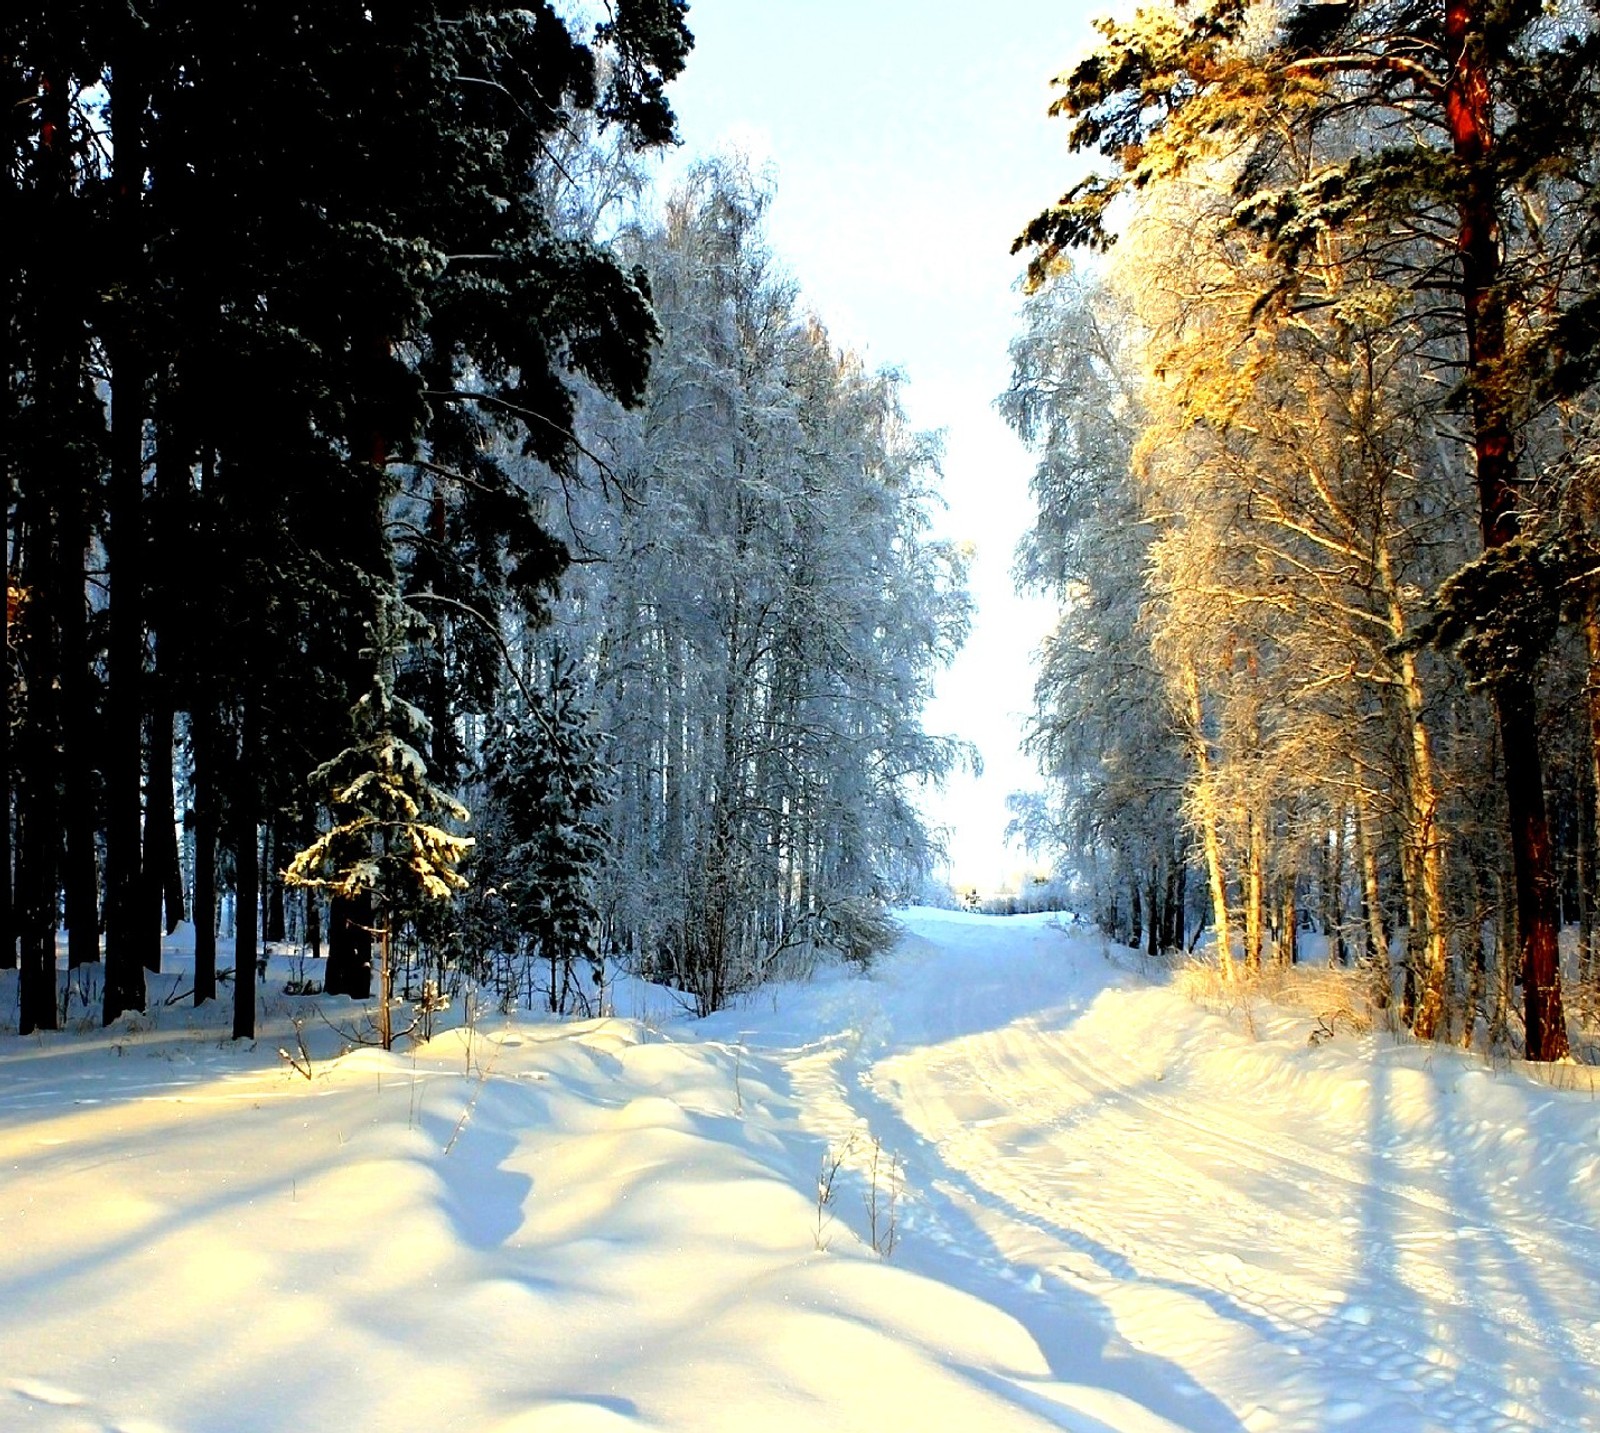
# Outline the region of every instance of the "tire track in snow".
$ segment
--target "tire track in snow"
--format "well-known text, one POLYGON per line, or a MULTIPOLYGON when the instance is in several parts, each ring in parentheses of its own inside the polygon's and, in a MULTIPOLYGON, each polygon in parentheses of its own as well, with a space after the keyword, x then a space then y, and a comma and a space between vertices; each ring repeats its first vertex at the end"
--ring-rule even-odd
MULTIPOLYGON (((864 1052, 827 1061, 843 1086, 849 1073, 933 1150, 946 1178, 994 1221, 1019 1225, 996 1236, 1008 1249, 1024 1248, 1034 1269, 1096 1293, 1104 1283, 1144 1283, 1195 1298, 1217 1317, 1255 1325, 1254 1335, 1284 1344, 1333 1389, 1372 1380, 1413 1403, 1421 1427, 1501 1432, 1594 1426, 1595 1396, 1550 1369, 1549 1331, 1506 1275, 1510 1262, 1541 1283, 1533 1293, 1560 1308, 1563 1291, 1600 1272, 1591 1255, 1535 1228, 1515 1203, 1498 1206, 1493 1229, 1456 1230, 1453 1201, 1431 1189, 1387 1175, 1369 1142, 1348 1155, 1267 1134, 1230 1100, 1226 1125, 1147 1087, 1151 1076, 1103 1041, 1026 1019, 929 1047, 906 1045, 874 1062, 864 1052), (1505 1366, 1544 1367, 1542 1385, 1497 1382, 1453 1347, 1451 1325, 1469 1318, 1505 1366), (1325 1276, 1334 1253, 1353 1263, 1355 1273, 1414 1295, 1414 1308, 1392 1311, 1353 1301, 1325 1276), (1449 1250, 1471 1266, 1450 1288, 1418 1281, 1439 1266, 1416 1259, 1420 1248, 1449 1250), (1380 1266, 1359 1234, 1377 1237, 1380 1266), (1117 1207, 1107 1208, 1098 1189, 1115 1190, 1117 1207), (1248 1259, 1227 1246, 1243 1240, 1248 1259)), ((1567 1321, 1568 1363, 1597 1365, 1600 1344, 1567 1321)), ((1323 1428, 1339 1421, 1324 1401, 1305 1423, 1290 1415, 1269 1426, 1323 1428)), ((1358 1402, 1345 1410, 1352 1420, 1370 1411, 1358 1402)))

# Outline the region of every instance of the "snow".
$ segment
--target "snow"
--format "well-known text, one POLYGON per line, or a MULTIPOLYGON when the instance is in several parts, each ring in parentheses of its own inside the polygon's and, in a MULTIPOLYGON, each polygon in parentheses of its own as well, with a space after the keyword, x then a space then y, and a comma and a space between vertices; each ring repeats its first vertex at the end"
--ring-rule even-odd
POLYGON ((1210 1012, 1166 979, 1124 968, 1096 936, 1055 930, 1046 918, 912 911, 900 946, 866 979, 835 972, 693 1023, 659 989, 619 988, 616 1018, 567 1025, 489 1013, 409 1051, 337 1053, 333 1024, 355 1025, 349 1002, 269 995, 263 1040, 244 1050, 223 1039, 219 1013, 155 1004, 144 1020, 0 1045, 0 1429, 142 1433, 338 1428, 552 1433, 556 1430, 1218 1430, 1600 1430, 1600 1104, 1578 1070, 1559 1087, 1457 1051, 1344 1032, 1310 1045, 1313 1018, 1283 1006, 1210 1012), (879 1235, 892 1217, 898 1241, 887 1259, 870 1248, 874 1140, 879 1235), (276 1051, 298 1052, 290 1017, 301 1019, 313 1076, 305 1080, 276 1051), (818 1211, 818 1171, 840 1159, 831 1206, 818 1211))

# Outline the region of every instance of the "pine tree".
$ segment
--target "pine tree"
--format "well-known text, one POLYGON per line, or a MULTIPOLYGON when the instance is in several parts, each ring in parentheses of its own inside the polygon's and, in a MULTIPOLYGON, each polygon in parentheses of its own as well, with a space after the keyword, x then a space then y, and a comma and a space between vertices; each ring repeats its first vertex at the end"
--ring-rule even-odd
MULTIPOLYGON (((690 41, 682 0, 620 0, 594 28, 547 5, 337 0, 311 7, 165 0, 141 6, 22 5, 2 19, 6 162, 21 264, 5 273, 6 409, 0 421, 13 553, 55 554, 28 578, 48 578, 51 637, 33 653, 60 678, 67 862, 23 861, 51 907, 65 884, 75 960, 92 948, 94 833, 86 823, 101 819, 106 853, 106 1020, 144 1003, 143 965, 159 953, 155 892, 174 914, 164 775, 174 714, 187 723, 205 804, 206 861, 224 804, 241 880, 253 869, 252 812, 277 829, 308 771, 338 749, 343 712, 370 679, 348 634, 376 619, 379 595, 395 588, 397 474, 408 461, 449 490, 454 540, 470 530, 472 555, 447 576, 458 588, 548 595, 567 557, 502 459, 519 447, 565 475, 575 463, 573 375, 625 403, 641 394, 655 329, 642 283, 597 243, 558 235, 547 205, 551 154, 582 115, 594 116, 635 148, 672 139, 664 86, 682 67, 690 41), (95 536, 110 562, 105 701, 92 688, 80 556, 95 536), (32 454, 53 456, 48 490, 32 480, 32 454)), ((53 851, 57 804, 40 783, 28 829, 53 851)), ((434 702, 440 766, 448 767, 453 714, 434 702)))
POLYGON ((351 710, 354 741, 311 774, 309 787, 325 804, 332 819, 327 829, 293 858, 284 876, 289 885, 326 889, 332 896, 351 901, 371 898, 380 955, 379 1031, 383 1049, 392 1047, 392 939, 400 925, 426 903, 448 900, 469 885, 459 868, 474 842, 443 824, 468 820, 466 807, 431 781, 420 750, 429 737, 429 721, 418 708, 394 694, 394 666, 401 644, 400 620, 387 603, 373 632, 374 673, 371 685, 351 710))
POLYGON ((493 892, 487 902, 494 917, 489 933, 502 948, 519 953, 523 962, 541 960, 547 968, 549 1010, 563 1014, 579 991, 573 980, 576 963, 586 963, 597 998, 604 978, 596 884, 610 847, 602 816, 611 796, 613 773, 603 756, 603 738, 581 695, 574 666, 557 651, 546 661, 544 682, 528 694, 527 712, 504 724, 484 745, 485 833, 474 874, 477 884, 493 892))

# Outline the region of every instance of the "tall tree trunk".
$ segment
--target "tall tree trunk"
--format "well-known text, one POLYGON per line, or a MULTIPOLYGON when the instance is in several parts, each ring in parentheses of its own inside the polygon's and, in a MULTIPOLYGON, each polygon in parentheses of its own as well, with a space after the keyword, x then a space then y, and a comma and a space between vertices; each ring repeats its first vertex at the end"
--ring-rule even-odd
POLYGON ((1503 683, 1494 694, 1503 738, 1517 914, 1518 958, 1515 966, 1523 982, 1527 1058, 1539 1061, 1559 1060, 1569 1053, 1561 991, 1554 863, 1545 808, 1532 692, 1503 683))
POLYGON ((1246 969, 1257 972, 1261 968, 1264 943, 1265 911, 1265 856, 1266 836, 1264 815, 1257 807, 1251 807, 1246 813, 1245 952, 1246 969))
POLYGON ((218 889, 216 863, 219 828, 216 734, 213 714, 209 708, 191 713, 190 724, 193 770, 195 860, 192 896, 195 950, 194 963, 194 1000, 197 1005, 216 997, 217 935, 217 901, 218 889))
POLYGON ((235 956, 233 1032, 234 1039, 253 1039, 255 1035, 258 936, 257 905, 259 887, 257 842, 259 796, 255 761, 256 719, 252 698, 246 697, 242 710, 238 760, 232 795, 235 865, 235 956))
MULTIPOLYGON (((1415 1034, 1423 1040, 1438 1037, 1447 1021, 1446 999, 1450 976, 1450 955, 1446 937, 1444 844, 1438 813, 1440 796, 1429 730, 1425 718, 1425 697, 1414 651, 1402 646, 1396 665, 1397 682, 1404 705, 1408 757, 1405 780, 1409 831, 1404 835, 1404 867, 1409 907, 1405 1011, 1415 1034)), ((1391 641, 1398 646, 1408 634, 1408 621, 1385 533, 1374 542, 1373 561, 1380 594, 1386 606, 1391 641)))
POLYGON ((1411 738, 1411 760, 1407 770, 1409 805, 1413 827, 1410 837, 1414 848, 1413 867, 1419 886, 1418 912, 1425 927, 1420 945, 1422 963, 1419 1002, 1413 1029, 1420 1039, 1432 1039, 1445 1034, 1448 1021, 1446 1005, 1451 963, 1445 929, 1445 881, 1442 832, 1437 818, 1439 797, 1428 734, 1422 715, 1420 684, 1416 680, 1414 657, 1408 652, 1401 661, 1411 738))
POLYGON ((141 934, 146 968, 154 972, 160 971, 162 933, 171 934, 183 918, 181 883, 176 835, 173 772, 174 751, 174 711, 157 673, 148 684, 152 697, 149 725, 147 790, 143 853, 143 888, 144 922, 141 934), (175 902, 171 891, 175 880, 180 888, 175 902))
MULTIPOLYGON (((1480 524, 1485 550, 1505 545, 1519 534, 1518 477, 1505 372, 1507 364, 1506 317, 1494 187, 1495 143, 1492 95, 1485 61, 1491 17, 1489 0, 1445 0, 1444 51, 1450 70, 1444 106, 1454 153, 1462 169, 1458 243, 1480 524)), ((1527 1057, 1538 1061, 1558 1060, 1569 1053, 1560 982, 1555 872, 1542 781, 1542 763, 1530 680, 1496 682, 1494 700, 1500 733, 1516 896, 1519 951, 1523 981, 1527 1057)))
POLYGON ((1575 854, 1578 916, 1578 1001, 1580 1013, 1588 1002, 1593 966, 1594 942, 1592 896, 1593 870, 1592 849, 1594 834, 1592 820, 1593 802, 1592 775, 1586 770, 1580 775, 1578 800, 1574 818, 1576 850, 1575 854))
MULTIPOLYGON (((17 934, 13 900, 13 850, 12 827, 16 778, 14 767, 12 682, 8 663, 2 679, 4 708, 0 712, 0 771, 4 778, 4 803, 0 810, 0 970, 17 968, 17 934)), ((12 604, 14 592, 21 580, 13 581, 9 540, 5 552, 6 593, 4 607, 4 652, 10 653, 13 642, 12 604)), ((8 512, 14 484, 13 468, 8 461, 4 471, 8 512)), ((5 380, 10 388, 9 374, 5 380)))
POLYGON ((286 939, 286 926, 284 892, 281 867, 282 837, 278 822, 274 821, 269 826, 270 856, 263 864, 264 878, 267 884, 267 894, 264 930, 266 942, 283 943, 286 939))
POLYGON ((1520 969, 1519 953, 1520 945, 1517 923, 1517 907, 1514 898, 1515 876, 1508 854, 1496 876, 1498 921, 1496 931, 1496 959, 1495 1002, 1490 1021, 1490 1040, 1493 1047, 1503 1049, 1508 1041, 1510 1025, 1509 1014, 1520 969))
POLYGON ((176 744, 174 734, 178 702, 172 671, 177 642, 193 638, 177 623, 166 574, 178 571, 187 521, 194 456, 183 418, 184 394, 170 385, 155 411, 156 452, 153 501, 145 524, 150 531, 145 558, 152 581, 146 603, 148 624, 152 632, 153 662, 146 679, 147 731, 147 764, 142 883, 143 887, 145 965, 159 971, 163 934, 172 935, 185 917, 180 850, 176 832, 174 788, 176 744))
POLYGON ((147 85, 143 63, 142 21, 130 5, 122 12, 114 44, 110 90, 114 158, 110 264, 121 294, 106 335, 112 373, 107 545, 110 583, 108 673, 104 759, 106 863, 106 963, 103 1016, 107 1025, 125 1010, 144 1010, 145 992, 141 940, 141 789, 142 687, 144 652, 142 495, 146 381, 139 307, 145 288, 143 193, 145 168, 144 125, 147 85))
POLYGON ((1147 890, 1147 902, 1149 914, 1148 925, 1147 954, 1153 957, 1157 955, 1162 947, 1162 931, 1161 918, 1163 914, 1158 900, 1160 870, 1158 861, 1151 860, 1147 890))
POLYGON ((63 546, 59 625, 61 649, 61 721, 65 846, 62 880, 70 969, 100 960, 100 888, 95 839, 96 811, 91 774, 98 761, 98 735, 88 649, 88 610, 85 598, 85 558, 88 547, 88 515, 80 494, 75 496, 63 546))
POLYGON ((345 995, 361 1001, 370 998, 372 987, 372 909, 370 896, 364 894, 354 898, 332 896, 329 905, 328 957, 323 988, 330 995, 345 995))
POLYGON ((1374 1002, 1379 1009, 1387 1009, 1392 1000, 1392 977, 1387 933, 1384 923, 1377 860, 1375 832, 1364 798, 1358 797, 1354 807, 1355 833, 1362 883, 1362 903, 1366 929, 1367 959, 1372 969, 1374 1002))
POLYGON ((21 661, 25 696, 19 738, 16 911, 19 934, 19 1033, 56 1028, 56 894, 61 833, 56 740, 58 657, 50 596, 54 579, 56 521, 40 473, 32 473, 22 496, 24 559, 22 570, 23 607, 21 661))
POLYGON ((1292 871, 1284 880, 1280 922, 1281 937, 1277 956, 1279 965, 1296 965, 1299 959, 1298 930, 1297 875, 1292 871))
POLYGON ((1186 666, 1184 672, 1185 692, 1192 758, 1195 764, 1195 800, 1207 869, 1213 923, 1221 968, 1225 978, 1232 979, 1234 972, 1231 945, 1231 928, 1226 895, 1226 878, 1222 852, 1215 785, 1211 767, 1209 742, 1205 734, 1198 682, 1192 666, 1186 666))
POLYGON ((1171 873, 1173 891, 1169 899, 1169 927, 1166 947, 1171 950, 1184 949, 1186 933, 1187 875, 1189 852, 1185 841, 1180 838, 1175 844, 1171 873))
MULTIPOLYGON (((1587 659, 1586 710, 1588 722, 1588 802, 1583 825, 1591 834, 1588 878, 1584 887, 1584 895, 1593 910, 1595 871, 1593 841, 1600 840, 1600 599, 1591 596, 1584 613, 1583 626, 1587 659)), ((1588 961, 1582 978, 1591 1009, 1600 1009, 1600 951, 1595 950, 1595 939, 1592 932, 1588 944, 1588 961)))
POLYGON ((1405 951, 1400 1006, 1400 1017, 1403 1024, 1414 1030, 1417 1017, 1419 994, 1418 975, 1424 964, 1424 919, 1419 910, 1421 879, 1419 868, 1419 854, 1415 843, 1401 837, 1398 858, 1402 879, 1404 901, 1405 951))
MULTIPOLYGON (((16 445, 22 456, 17 494, 18 660, 22 701, 16 733, 16 814, 14 918, 18 939, 18 1010, 20 1034, 56 1027, 56 914, 62 831, 59 778, 61 550, 63 504, 73 503, 76 389, 82 365, 68 335, 75 328, 68 258, 72 164, 68 149, 68 88, 65 75, 47 61, 40 79, 41 116, 37 179, 51 246, 39 254, 31 277, 32 378, 35 419, 49 435, 49 445, 37 438, 16 445)), ((12 680, 8 647, 5 680, 12 680)))
POLYGON ((1491 904, 1485 894, 1485 876, 1480 859, 1467 862, 1473 900, 1470 922, 1471 941, 1465 962, 1467 987, 1465 1001, 1462 1040, 1463 1046, 1470 1049, 1473 1045, 1478 1013, 1483 1004, 1486 980, 1486 955, 1483 936, 1484 929, 1491 915, 1491 904))

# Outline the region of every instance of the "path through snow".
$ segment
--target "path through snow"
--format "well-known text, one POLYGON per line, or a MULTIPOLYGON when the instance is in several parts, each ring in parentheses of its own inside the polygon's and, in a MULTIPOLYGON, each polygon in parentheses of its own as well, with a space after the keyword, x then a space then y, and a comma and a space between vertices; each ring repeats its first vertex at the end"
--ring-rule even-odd
POLYGON ((1423 1433, 1600 1431, 1600 1103, 1446 1052, 1345 1035, 1312 1049, 1306 1020, 1258 1009, 1250 1022, 1210 1014, 1108 962, 1099 939, 1065 934, 1043 921, 913 911, 902 946, 867 980, 834 975, 693 1024, 661 1013, 661 992, 624 993, 625 1018, 569 1026, 493 1020, 408 1053, 318 1058, 309 1083, 275 1061, 275 1039, 239 1052, 203 1019, 165 1009, 143 1028, 0 1044, 0 1429, 142 1433, 308 1429, 542 1430, 1071 1430, 1145 1433, 1347 1429, 1423 1433), (880 1230, 886 1219, 891 1155, 904 1171, 892 1260, 867 1248, 872 1142, 880 1142, 880 1230), (814 1178, 828 1151, 845 1159, 819 1241, 814 1178))
MULTIPOLYGON (((1373 1038, 1308 1048, 1308 1022, 1261 1016, 1265 1039, 1198 1012, 1172 992, 1127 977, 1046 927, 926 914, 878 989, 857 988, 869 1041, 832 1067, 840 1098, 909 1154, 908 1261, 970 1285, 1016 1314, 1047 1350, 1058 1306, 1088 1300, 1109 1342, 1097 1375, 1185 1427, 1560 1430, 1600 1426, 1600 1246, 1596 1176, 1600 1122, 1590 1094, 1558 1094, 1517 1077, 1497 1076, 1455 1052, 1398 1047, 1373 1038), (993 1293, 993 1280, 1019 1284, 1047 1307, 993 1293)), ((1060 1349, 1069 1368, 1083 1350, 1060 1349)))

